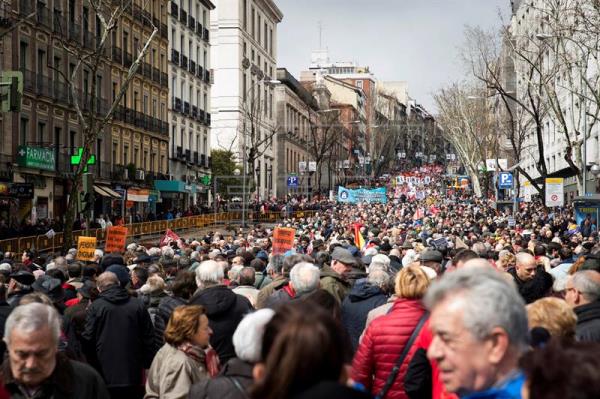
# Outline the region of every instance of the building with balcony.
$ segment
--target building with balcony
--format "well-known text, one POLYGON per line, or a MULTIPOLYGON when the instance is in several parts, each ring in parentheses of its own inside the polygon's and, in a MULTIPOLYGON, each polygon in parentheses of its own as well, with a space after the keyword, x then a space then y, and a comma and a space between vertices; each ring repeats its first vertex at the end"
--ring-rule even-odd
MULTIPOLYGON (((15 217, 22 220, 28 217, 51 219, 65 214, 72 175, 71 158, 83 144, 82 129, 74 108, 74 100, 64 76, 70 76, 80 58, 64 50, 63 46, 83 52, 96 52, 102 27, 90 5, 72 0, 53 0, 43 1, 21 0, 16 3, 13 23, 31 14, 35 14, 3 38, 1 70, 20 70, 23 74, 24 93, 20 112, 2 114, 0 149, 1 169, 7 172, 5 179, 15 183, 33 186, 32 197, 10 204, 18 211, 15 217)), ((127 203, 133 212, 144 213, 153 210, 147 199, 153 198, 151 178, 167 171, 168 142, 167 101, 168 96, 166 6, 155 0, 142 10, 141 1, 135 1, 126 11, 105 44, 96 76, 91 76, 90 69, 83 64, 75 78, 76 99, 86 118, 91 114, 101 118, 106 115, 127 75, 128 69, 152 31, 152 24, 159 30, 113 116, 112 121, 99 135, 93 149, 97 164, 89 166, 89 171, 94 174, 96 189, 95 213, 121 214, 127 203), (145 197, 129 198, 124 194, 128 188, 145 191, 145 197), (96 88, 92 94, 92 82, 96 88)))
POLYGON ((258 197, 262 198, 272 195, 269 185, 269 172, 275 163, 274 137, 276 132, 274 105, 273 81, 276 72, 277 24, 282 21, 283 15, 273 0, 219 0, 211 14, 211 32, 212 38, 211 57, 214 74, 214 81, 211 106, 213 118, 211 130, 211 147, 217 149, 232 149, 241 163, 252 147, 259 155, 253 165, 248 165, 248 175, 254 175, 258 188, 255 193, 258 197))
POLYGON ((170 102, 169 106, 170 136, 169 152, 170 164, 170 180, 181 183, 157 182, 157 188, 161 189, 164 208, 176 208, 185 209, 200 203, 208 204, 210 187, 201 183, 204 176, 210 175, 211 121, 210 99, 211 95, 211 73, 209 31, 211 12, 216 6, 208 0, 171 0, 170 5, 168 23, 169 36, 169 54, 170 102))

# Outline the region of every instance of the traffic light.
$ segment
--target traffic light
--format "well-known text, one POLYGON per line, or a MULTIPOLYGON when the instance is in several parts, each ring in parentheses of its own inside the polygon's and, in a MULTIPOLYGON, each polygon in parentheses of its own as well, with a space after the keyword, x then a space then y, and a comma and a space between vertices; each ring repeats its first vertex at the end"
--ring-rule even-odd
POLYGON ((23 75, 21 71, 3 71, 0 76, 0 85, 2 88, 0 94, 0 111, 5 112, 18 112, 21 108, 21 100, 23 92, 23 75))

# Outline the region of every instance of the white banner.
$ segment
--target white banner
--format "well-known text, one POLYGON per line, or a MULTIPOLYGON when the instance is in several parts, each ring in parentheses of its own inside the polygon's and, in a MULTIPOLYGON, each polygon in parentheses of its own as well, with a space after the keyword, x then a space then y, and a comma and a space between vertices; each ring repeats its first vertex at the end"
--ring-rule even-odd
POLYGON ((564 178, 547 178, 545 181, 545 205, 548 207, 560 207, 564 206, 564 178))
POLYGON ((532 187, 530 182, 529 181, 525 181, 523 185, 523 189, 524 191, 523 195, 524 199, 524 202, 532 202, 532 191, 533 187, 532 187))

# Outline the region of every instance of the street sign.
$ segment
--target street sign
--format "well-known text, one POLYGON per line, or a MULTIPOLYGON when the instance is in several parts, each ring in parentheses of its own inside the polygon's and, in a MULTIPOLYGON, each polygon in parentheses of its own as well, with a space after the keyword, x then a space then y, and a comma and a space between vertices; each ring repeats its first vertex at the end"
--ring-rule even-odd
POLYGON ((547 178, 545 181, 545 205, 548 207, 554 207, 558 206, 560 207, 564 206, 564 178, 547 178))
POLYGON ((504 170, 508 169, 508 163, 507 159, 486 159, 485 165, 485 169, 488 171, 496 171, 497 166, 499 165, 500 169, 504 170))
POLYGON ((305 161, 300 161, 299 164, 299 171, 300 173, 304 173, 306 172, 307 164, 305 161))
POLYGON ((55 171, 56 159, 54 150, 50 148, 23 146, 18 146, 17 153, 17 161, 18 165, 26 167, 46 170, 51 171, 55 171))
POLYGON ((317 162, 315 161, 309 161, 308 164, 308 171, 311 172, 316 172, 317 166, 317 162))
POLYGON ((296 176, 288 176, 287 181, 287 187, 290 188, 297 188, 299 185, 298 177, 296 176))
POLYGON ((512 173, 508 172, 500 172, 498 176, 498 188, 501 189, 509 189, 513 188, 514 180, 513 182, 513 177, 512 173))

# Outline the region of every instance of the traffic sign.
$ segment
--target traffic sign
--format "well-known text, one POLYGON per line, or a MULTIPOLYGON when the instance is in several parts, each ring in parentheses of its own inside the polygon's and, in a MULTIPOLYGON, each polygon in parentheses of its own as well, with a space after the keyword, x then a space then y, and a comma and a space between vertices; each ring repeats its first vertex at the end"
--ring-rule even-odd
POLYGON ((513 175, 509 172, 500 172, 498 176, 498 187, 501 189, 509 189, 513 188, 513 175))
POLYGON ((287 181, 287 187, 290 188, 296 188, 299 186, 298 177, 296 176, 288 176, 287 181))

